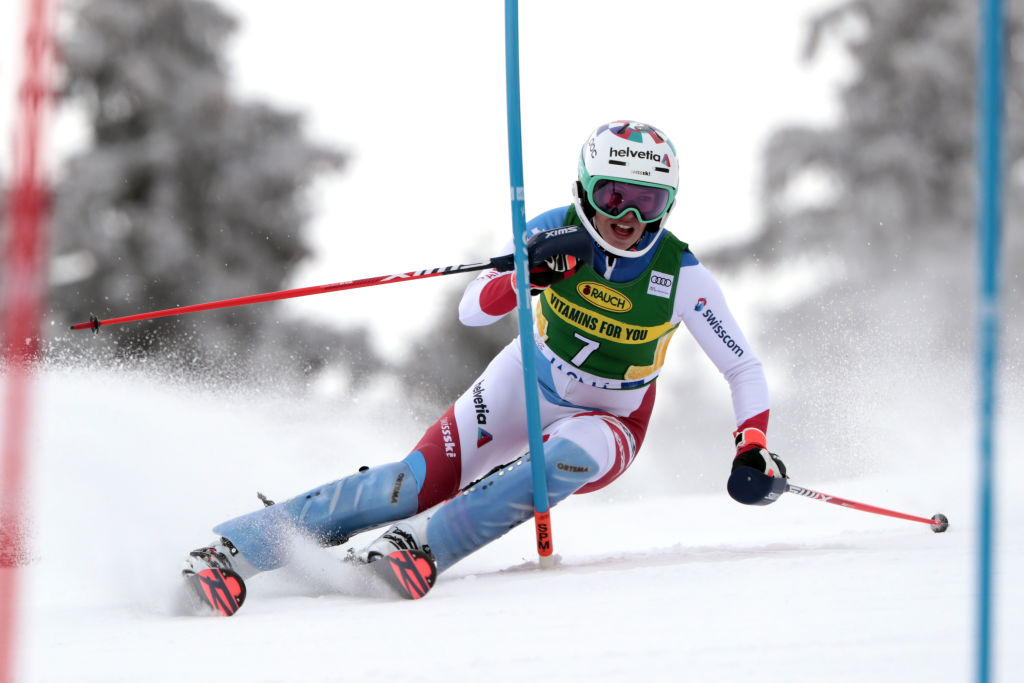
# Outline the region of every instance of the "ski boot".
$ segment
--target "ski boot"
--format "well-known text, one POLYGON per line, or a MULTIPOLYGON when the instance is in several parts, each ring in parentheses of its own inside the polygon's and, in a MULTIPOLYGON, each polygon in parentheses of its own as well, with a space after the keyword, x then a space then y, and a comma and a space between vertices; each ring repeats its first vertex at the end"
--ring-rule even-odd
POLYGON ((421 544, 417 539, 417 533, 410 521, 396 523, 360 552, 356 553, 356 558, 365 563, 370 563, 389 556, 396 551, 421 551, 425 554, 432 557, 429 545, 421 544))
POLYGON ((182 575, 190 591, 197 599, 197 604, 212 609, 215 613, 225 616, 230 616, 238 610, 245 600, 246 590, 244 580, 238 569, 244 570, 248 564, 228 540, 222 537, 219 543, 191 551, 182 570, 182 575), (233 561, 239 565, 236 570, 233 561))
POLYGON ((418 599, 424 597, 433 586, 436 580, 437 570, 429 546, 420 543, 417 539, 415 530, 409 522, 413 522, 418 518, 396 523, 368 546, 359 551, 349 548, 347 560, 358 565, 368 566, 372 573, 388 587, 392 593, 407 599, 418 599))

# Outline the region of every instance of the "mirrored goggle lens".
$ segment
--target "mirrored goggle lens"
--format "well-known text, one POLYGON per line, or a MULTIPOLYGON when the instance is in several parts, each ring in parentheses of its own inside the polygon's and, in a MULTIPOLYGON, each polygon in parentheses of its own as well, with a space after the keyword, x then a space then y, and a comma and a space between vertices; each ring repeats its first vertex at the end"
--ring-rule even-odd
POLYGON ((621 181, 602 179, 596 182, 591 193, 591 201, 596 208, 609 217, 618 218, 631 209, 635 209, 643 222, 651 222, 661 217, 668 207, 670 198, 669 190, 665 188, 638 185, 621 181))

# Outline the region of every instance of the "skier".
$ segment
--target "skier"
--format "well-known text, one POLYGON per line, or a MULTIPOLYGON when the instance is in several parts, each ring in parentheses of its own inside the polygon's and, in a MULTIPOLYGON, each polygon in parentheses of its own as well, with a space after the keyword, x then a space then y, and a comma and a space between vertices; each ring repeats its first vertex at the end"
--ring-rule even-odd
MULTIPOLYGON (((746 504, 770 504, 785 485, 786 467, 765 445, 770 402, 762 366, 730 311, 718 284, 685 244, 664 227, 679 188, 679 162, 673 145, 657 127, 631 121, 616 121, 596 128, 581 149, 572 205, 549 210, 527 223, 531 294, 536 295, 534 331, 549 503, 553 506, 572 494, 602 490, 625 472, 636 457, 645 436, 668 343, 682 322, 730 385, 736 426, 729 494, 746 504)), ((244 591, 244 579, 288 563, 290 540, 300 533, 327 547, 344 543, 352 534, 398 522, 356 555, 357 561, 372 562, 396 550, 418 549, 431 558, 439 573, 532 516, 532 492, 520 341, 516 339, 500 352, 465 393, 446 411, 402 460, 372 467, 216 526, 217 541, 190 554, 183 574, 190 576, 209 568, 233 570, 232 592, 244 591)), ((492 324, 518 305, 513 273, 489 269, 470 282, 459 305, 460 320, 471 327, 492 324)))

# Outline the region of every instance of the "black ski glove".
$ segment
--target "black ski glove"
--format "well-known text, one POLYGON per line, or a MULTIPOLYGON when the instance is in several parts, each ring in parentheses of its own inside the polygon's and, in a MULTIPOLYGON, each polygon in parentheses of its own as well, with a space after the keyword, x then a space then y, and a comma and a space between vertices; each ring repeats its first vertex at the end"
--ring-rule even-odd
POLYGON ((582 263, 593 263, 593 242, 586 230, 579 226, 567 226, 560 228, 539 232, 527 241, 531 294, 536 295, 551 285, 573 275, 582 263))
POLYGON ((749 505, 767 505, 777 500, 786 489, 787 470, 785 465, 779 456, 767 450, 765 434, 758 429, 747 429, 734 432, 737 450, 727 484, 727 490, 730 496, 738 502, 749 505))
POLYGON ((739 466, 746 466, 751 467, 771 477, 787 478, 786 466, 778 455, 770 452, 765 448, 755 446, 737 455, 733 460, 732 469, 733 473, 739 466))

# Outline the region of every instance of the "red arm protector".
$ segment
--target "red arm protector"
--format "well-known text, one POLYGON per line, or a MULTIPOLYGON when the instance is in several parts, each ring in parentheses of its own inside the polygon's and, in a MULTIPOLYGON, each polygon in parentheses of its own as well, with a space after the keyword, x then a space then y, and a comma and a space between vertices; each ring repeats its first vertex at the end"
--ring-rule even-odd
POLYGON ((492 324, 515 308, 517 304, 517 297, 512 282, 512 272, 500 272, 493 269, 485 271, 468 285, 459 306, 459 316, 462 323, 469 326, 480 326, 492 324))

